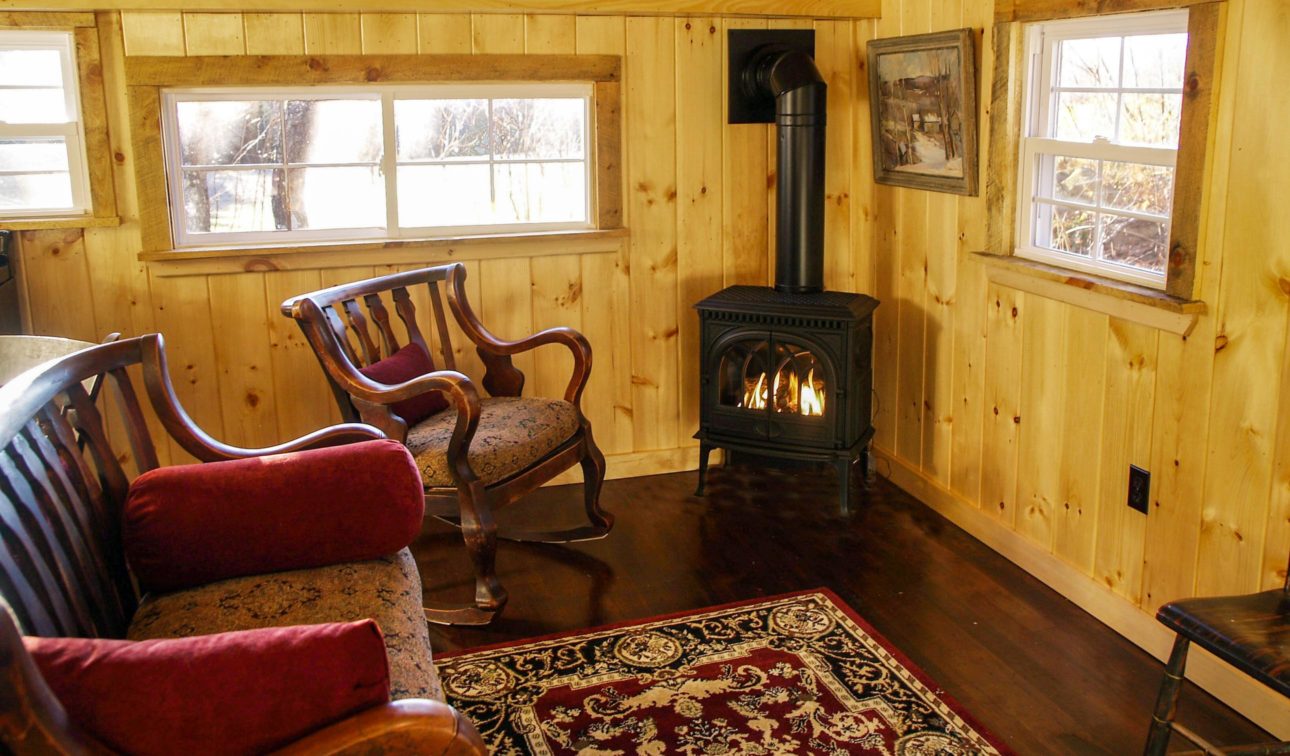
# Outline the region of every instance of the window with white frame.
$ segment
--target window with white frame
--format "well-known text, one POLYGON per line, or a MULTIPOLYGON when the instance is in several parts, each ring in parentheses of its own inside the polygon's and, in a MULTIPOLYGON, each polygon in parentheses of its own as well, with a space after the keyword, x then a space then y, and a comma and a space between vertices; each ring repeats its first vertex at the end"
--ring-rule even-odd
POLYGON ((85 154, 73 36, 70 32, 23 30, 0 30, 0 218, 33 218, 88 214, 91 203, 85 154))
POLYGON ((1165 288, 1174 177, 1179 134, 1187 40, 1187 11, 1168 11, 1041 23, 1028 27, 1025 114, 1020 147, 1017 254, 1027 258, 1161 289, 1165 288))
POLYGON ((576 83, 403 85, 282 89, 230 89, 168 90, 163 93, 163 126, 175 247, 265 244, 581 229, 593 227, 590 143, 592 85, 576 83))

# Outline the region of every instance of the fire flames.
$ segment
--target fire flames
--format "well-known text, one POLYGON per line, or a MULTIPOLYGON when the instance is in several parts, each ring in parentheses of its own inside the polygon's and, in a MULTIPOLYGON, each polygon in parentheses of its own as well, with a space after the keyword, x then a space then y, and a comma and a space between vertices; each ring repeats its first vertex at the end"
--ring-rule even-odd
POLYGON ((746 390, 742 402, 739 406, 763 411, 773 395, 775 411, 799 414, 806 416, 823 416, 824 402, 823 382, 814 380, 814 368, 811 368, 805 380, 801 380, 795 371, 778 371, 768 387, 767 375, 763 372, 746 390), (781 380, 787 373, 787 381, 781 380))

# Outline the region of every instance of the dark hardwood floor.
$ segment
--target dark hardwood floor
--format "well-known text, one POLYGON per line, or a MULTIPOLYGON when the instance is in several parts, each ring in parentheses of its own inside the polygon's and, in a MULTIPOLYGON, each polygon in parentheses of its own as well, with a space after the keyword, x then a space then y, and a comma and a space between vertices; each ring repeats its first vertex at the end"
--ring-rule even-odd
MULTIPOLYGON (((619 519, 607 539, 564 547, 502 543, 497 570, 511 598, 500 618, 487 628, 430 627, 432 641, 438 651, 467 648, 822 586, 831 588, 996 734, 1021 754, 1140 754, 1163 665, 888 481, 876 478, 861 486, 849 515, 838 514, 833 473, 824 467, 785 471, 762 465, 737 465, 712 470, 707 498, 694 498, 695 472, 606 482, 602 501, 619 519)), ((435 521, 414 546, 429 598, 465 601, 472 593, 464 549, 455 531, 435 521)), ((1220 745, 1266 740, 1267 734, 1190 684, 1180 706, 1180 720, 1220 745)), ((501 521, 521 523, 560 517, 575 523, 580 509, 580 486, 544 489, 500 516, 501 521)))

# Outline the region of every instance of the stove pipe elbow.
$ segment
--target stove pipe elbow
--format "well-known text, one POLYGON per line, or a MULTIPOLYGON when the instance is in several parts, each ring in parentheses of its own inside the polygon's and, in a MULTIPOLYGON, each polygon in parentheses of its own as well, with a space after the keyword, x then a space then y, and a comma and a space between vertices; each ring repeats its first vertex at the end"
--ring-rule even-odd
POLYGON ((746 84, 773 95, 776 105, 777 145, 776 220, 776 289, 784 292, 803 293, 823 291, 825 140, 827 87, 811 56, 798 50, 769 49, 758 56, 746 72, 746 84))

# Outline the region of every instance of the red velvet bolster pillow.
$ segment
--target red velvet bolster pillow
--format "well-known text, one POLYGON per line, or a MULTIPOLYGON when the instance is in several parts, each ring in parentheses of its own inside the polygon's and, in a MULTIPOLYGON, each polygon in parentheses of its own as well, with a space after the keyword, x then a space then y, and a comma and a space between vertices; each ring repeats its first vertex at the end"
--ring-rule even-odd
POLYGON ((160 468, 141 475, 131 484, 123 517, 122 540, 128 561, 144 590, 170 591, 234 577, 378 558, 406 548, 421 530, 425 494, 413 458, 401 444, 391 440, 374 440, 355 444, 242 460, 160 468))
MULTIPOLYGON (((391 355, 359 370, 368 378, 387 385, 401 384, 433 370, 433 364, 419 346, 409 343, 391 355)), ((391 404, 390 409, 410 426, 414 425, 449 406, 449 400, 442 391, 431 391, 391 404)))
POLYGON ((333 722, 389 700, 388 662, 380 628, 371 619, 357 622, 260 629, 176 639, 133 641, 70 638, 24 638, 24 644, 72 722, 114 749, 133 754, 201 756, 207 754, 252 754, 275 749, 333 722))

